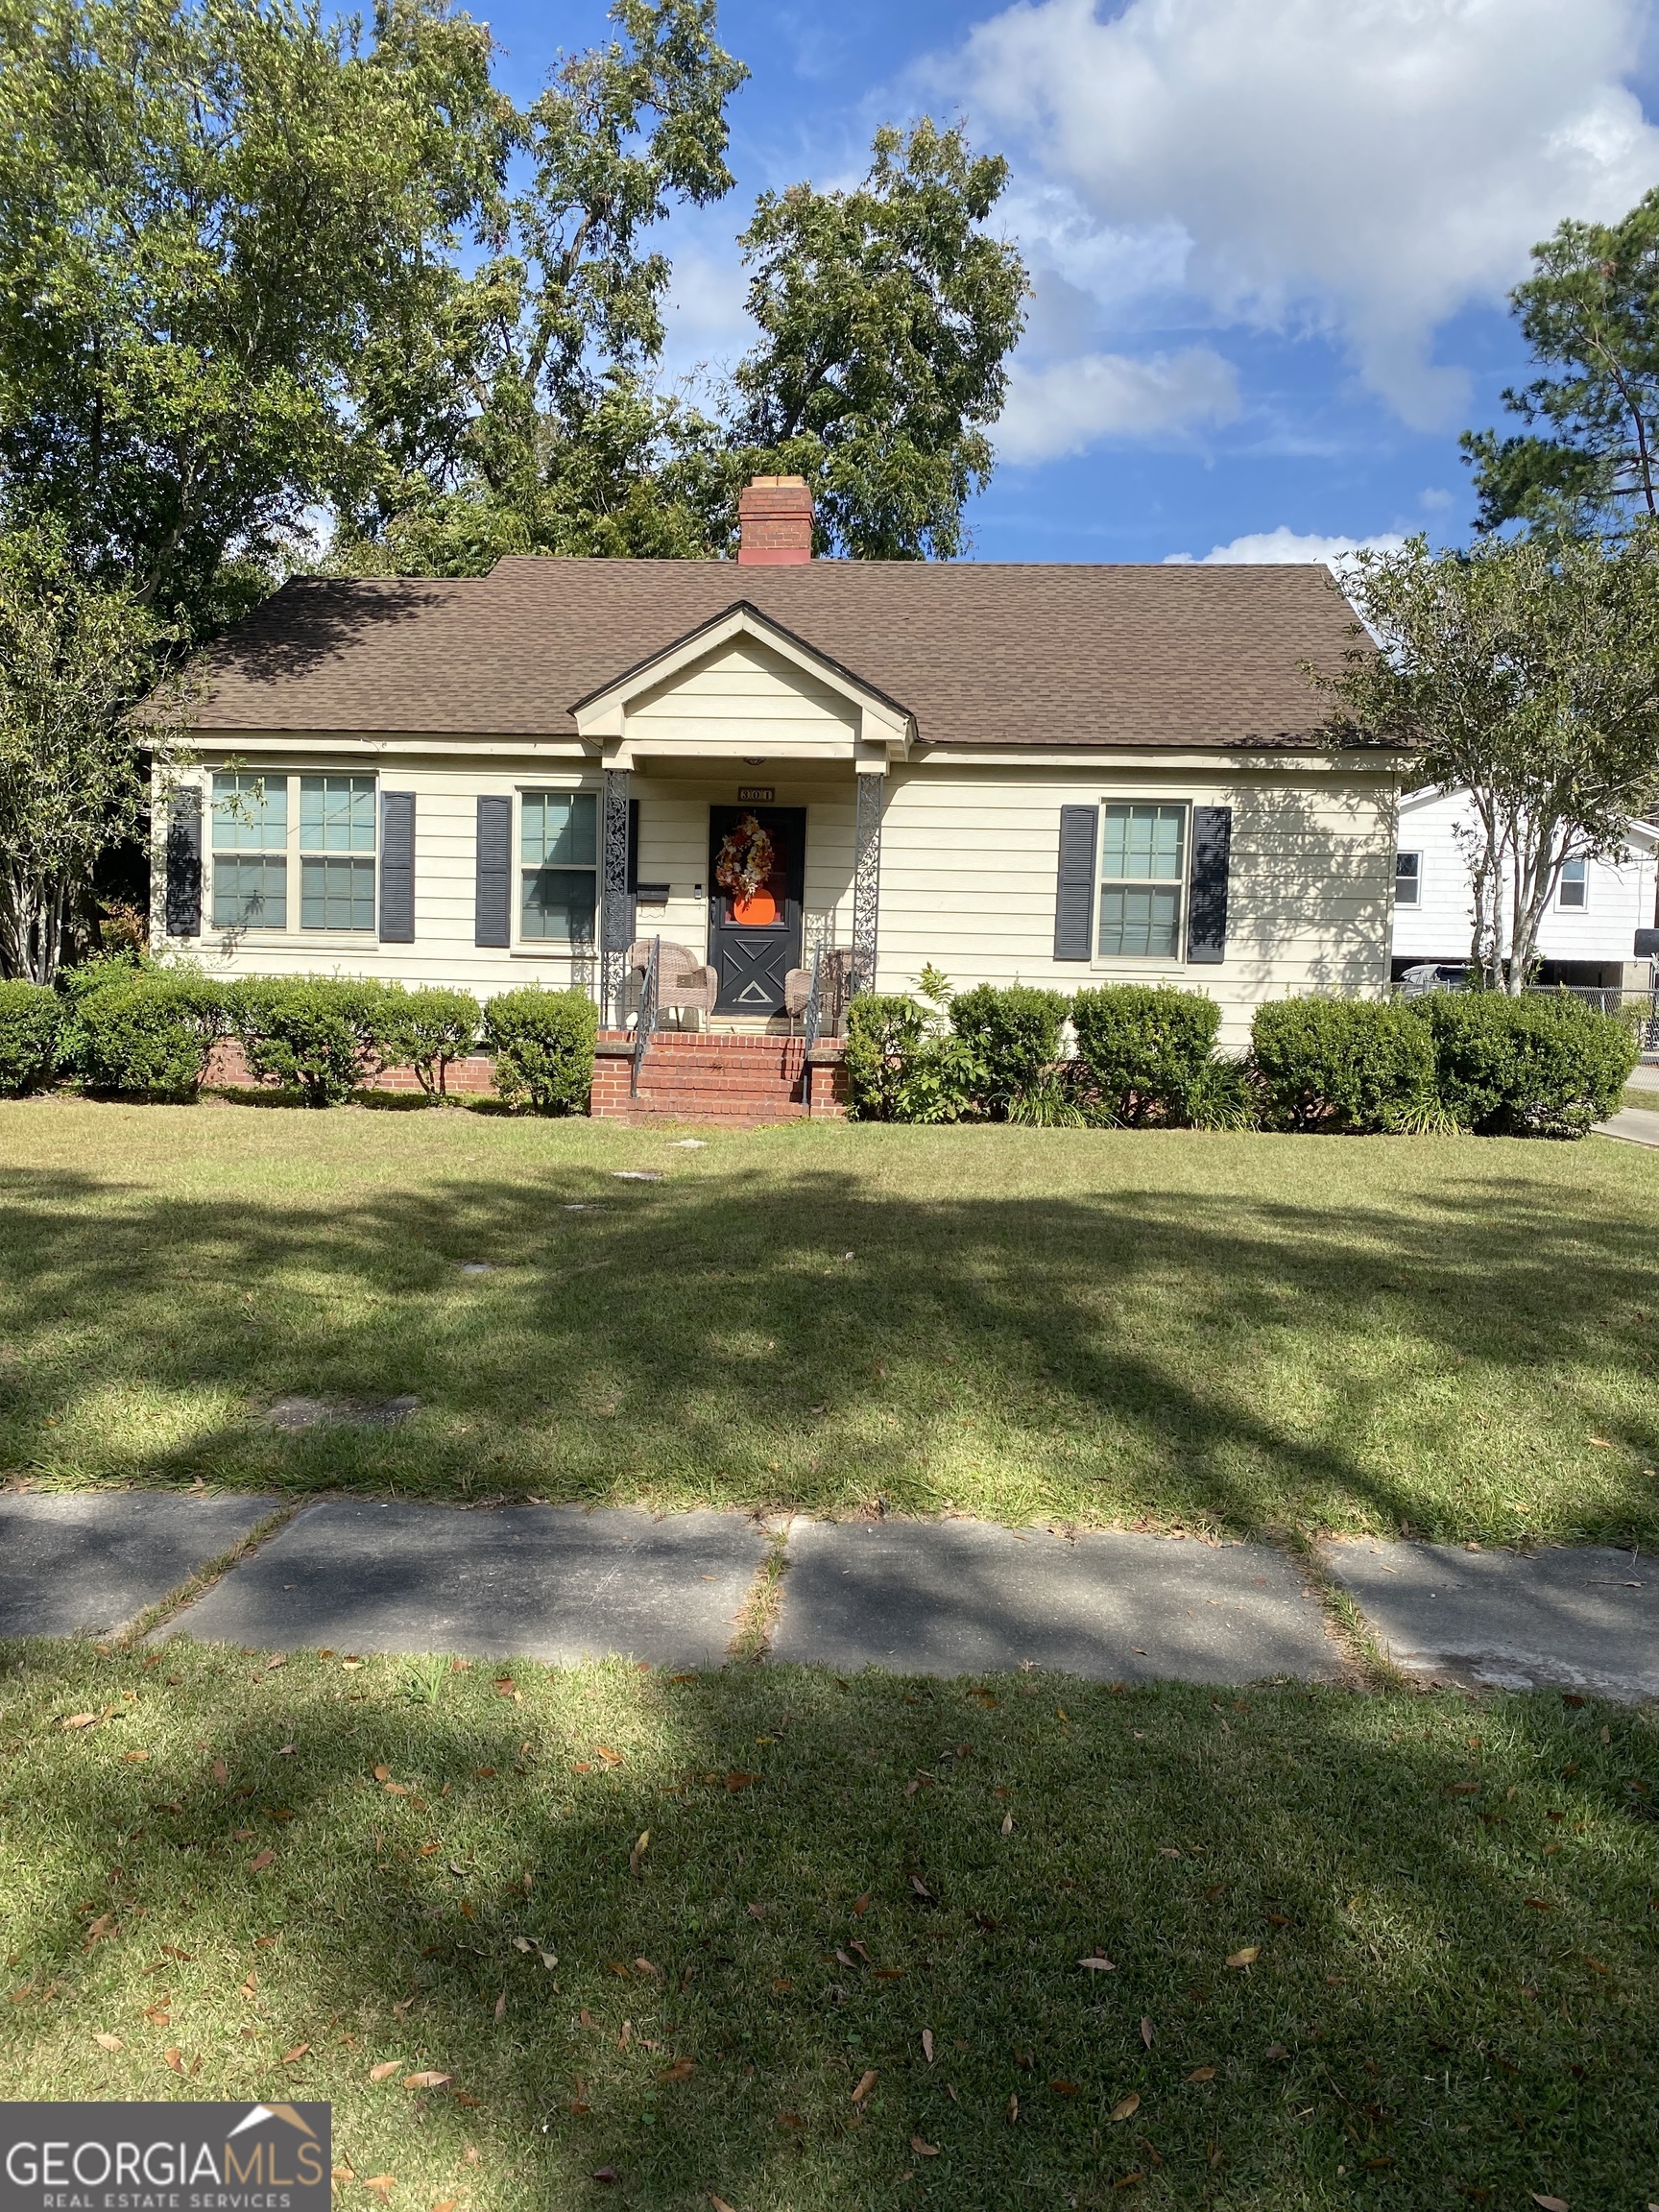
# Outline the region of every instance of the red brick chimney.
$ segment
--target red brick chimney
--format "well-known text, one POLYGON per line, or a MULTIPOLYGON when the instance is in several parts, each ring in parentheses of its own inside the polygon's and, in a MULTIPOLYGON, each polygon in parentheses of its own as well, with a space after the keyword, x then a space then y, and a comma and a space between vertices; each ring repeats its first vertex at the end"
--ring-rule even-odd
POLYGON ((737 559, 739 565, 768 565, 806 564, 812 559, 813 502, 805 479, 798 476, 759 476, 752 479, 739 497, 740 539, 737 559))

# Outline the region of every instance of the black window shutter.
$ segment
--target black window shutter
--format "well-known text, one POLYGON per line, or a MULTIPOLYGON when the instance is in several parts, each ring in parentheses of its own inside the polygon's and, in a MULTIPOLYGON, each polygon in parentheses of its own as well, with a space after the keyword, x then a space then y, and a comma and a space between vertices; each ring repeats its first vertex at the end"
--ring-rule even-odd
POLYGON ((200 795, 192 789, 176 790, 169 804, 166 841, 165 904, 167 935, 181 937, 199 937, 202 927, 202 814, 200 795))
POLYGON ((637 895, 639 804, 638 799, 629 799, 628 805, 626 886, 630 899, 637 895))
POLYGON ((412 792, 383 791, 381 797, 381 842, 379 898, 379 940, 388 943, 413 943, 415 936, 414 894, 416 795, 412 792))
POLYGON ((1054 958, 1058 960, 1087 960, 1091 958, 1098 809, 1093 805, 1065 805, 1060 810, 1058 878, 1055 917, 1054 958))
POLYGON ((1192 808, 1187 957, 1189 963, 1218 964, 1224 960, 1227 935, 1232 808, 1196 806, 1192 808))
POLYGON ((511 943, 511 891, 513 804, 511 797, 478 797, 475 890, 475 944, 480 947, 508 948, 511 943))

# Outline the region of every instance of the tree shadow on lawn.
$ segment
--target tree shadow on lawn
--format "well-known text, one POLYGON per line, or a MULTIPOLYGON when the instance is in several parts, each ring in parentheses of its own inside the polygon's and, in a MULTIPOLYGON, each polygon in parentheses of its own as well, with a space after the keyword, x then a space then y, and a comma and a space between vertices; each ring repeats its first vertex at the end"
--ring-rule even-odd
POLYGON ((391 1661, 350 1673, 298 1654, 280 1677, 228 1650, 172 1647, 158 1664, 12 1646, 6 1703, 35 1723, 9 1775, 9 1825, 30 1863, 11 1901, 19 1998, 0 2023, 11 2094, 331 2098, 337 2164, 398 2176, 395 2203, 456 2192, 489 2212, 598 2201, 597 2169, 617 2176, 605 2201, 688 2212, 714 2193, 740 2208, 1006 2204, 1020 2192, 1093 2205, 1139 2171, 1155 2203, 1328 2204, 1342 2166, 1376 2204, 1413 2208, 1455 2189, 1625 2203, 1659 2149, 1659 2047, 1646 1915, 1659 1874, 1659 1829, 1628 1814, 1652 1742, 1639 1722, 1543 1696, 1487 1703, 1305 1692, 1112 1691, 1044 1676, 950 1684, 771 1669, 671 1679, 616 1667, 565 1675, 521 1667, 509 1704, 484 1669, 449 1677, 435 1707, 413 1703, 391 1661), (136 1684, 130 1722, 64 1736, 55 1719, 67 1702, 118 1709, 136 1684), (414 2099, 402 2079, 426 2068, 454 2080, 414 2099))
POLYGON ((840 1169, 696 1170, 636 1185, 577 1163, 512 1178, 461 1180, 343 1203, 154 1198, 68 1173, 3 1177, 9 1357, 0 1367, 0 1458, 56 1479, 210 1478, 248 1486, 372 1486, 428 1496, 644 1497, 670 1503, 977 1510, 998 1518, 1134 1519, 1249 1531, 1295 1521, 1421 1532, 1659 1542, 1659 1486, 1641 1472, 1658 1454, 1649 1226, 1580 1187, 1467 1174, 1384 1199, 1367 1191, 1328 1205, 1166 1188, 1061 1196, 914 1198, 840 1169), (263 1408, 289 1394, 368 1404, 411 1393, 424 1409, 404 1427, 273 1434, 263 1408))

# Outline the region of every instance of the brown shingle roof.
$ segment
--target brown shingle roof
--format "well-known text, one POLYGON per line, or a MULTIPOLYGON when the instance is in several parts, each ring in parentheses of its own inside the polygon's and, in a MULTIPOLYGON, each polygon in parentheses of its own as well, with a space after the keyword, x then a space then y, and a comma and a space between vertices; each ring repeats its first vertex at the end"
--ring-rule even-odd
POLYGON ((1321 706, 1297 668, 1303 659, 1334 667, 1352 638, 1351 616, 1320 567, 816 563, 799 566, 507 557, 484 579, 289 582, 211 653, 197 727, 220 731, 319 731, 545 736, 574 733, 568 708, 743 599, 913 713, 922 743, 1221 747, 1316 743, 1321 706))

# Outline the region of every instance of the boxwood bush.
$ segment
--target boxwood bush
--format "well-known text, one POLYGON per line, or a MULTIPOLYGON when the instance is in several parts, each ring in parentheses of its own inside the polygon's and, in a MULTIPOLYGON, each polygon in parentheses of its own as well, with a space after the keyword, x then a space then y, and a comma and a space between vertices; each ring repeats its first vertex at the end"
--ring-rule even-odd
POLYGON ((493 1057, 496 1091, 511 1108, 528 1105, 542 1113, 568 1114, 587 1112, 593 1075, 599 1012, 587 993, 574 989, 552 991, 528 986, 491 998, 485 1012, 485 1046, 493 1057))
POLYGON ((53 990, 22 980, 0 981, 0 1095, 14 1096, 48 1085, 58 1063, 64 1004, 53 990))
POLYGON ((1170 987, 1119 984, 1080 991, 1072 1003, 1071 1014, 1092 1116, 1118 1126, 1182 1125, 1206 1118, 1224 1089, 1214 1048, 1220 1019, 1219 1006, 1204 994, 1170 987))
POLYGON ((998 987, 986 983, 957 995, 949 1002, 951 1029, 973 1063, 971 1070, 964 1061, 959 1071, 977 1112, 993 1119, 1006 1119, 1022 1099, 1037 1092, 1060 1056, 1062 1030, 1070 1002, 1060 992, 1022 985, 998 987))
POLYGON ((1458 1123, 1480 1133, 1576 1138, 1616 1110, 1639 1051, 1631 1026, 1565 992, 1513 997, 1495 992, 1435 992, 1409 1002, 1411 1013, 1430 1035, 1435 1063, 1435 1085, 1442 1105, 1458 1123))
POLYGON ((76 1069, 90 1089, 190 1099, 199 1092, 212 1049, 229 1025, 229 997, 227 987, 191 967, 111 966, 101 980, 77 994, 71 1025, 76 1069))
POLYGON ((430 1096, 445 1096, 447 1070, 454 1060, 468 1056, 478 1039, 482 1022, 480 1003, 471 994, 457 989, 432 988, 410 991, 397 985, 386 990, 383 1031, 379 1050, 383 1067, 411 1067, 422 1090, 430 1096))
POLYGON ((1428 1126, 1436 1114, 1434 1055, 1426 1025, 1405 1005, 1396 1002, 1310 998, 1266 1003, 1257 1009, 1252 1029, 1252 1063, 1263 1125, 1286 1130, 1371 1133, 1428 1126))
POLYGON ((292 978, 250 978, 231 987, 232 1026, 254 1076, 300 1089, 305 1106, 323 1108, 345 1102, 376 1067, 387 1022, 387 991, 379 982, 306 976, 292 978))

